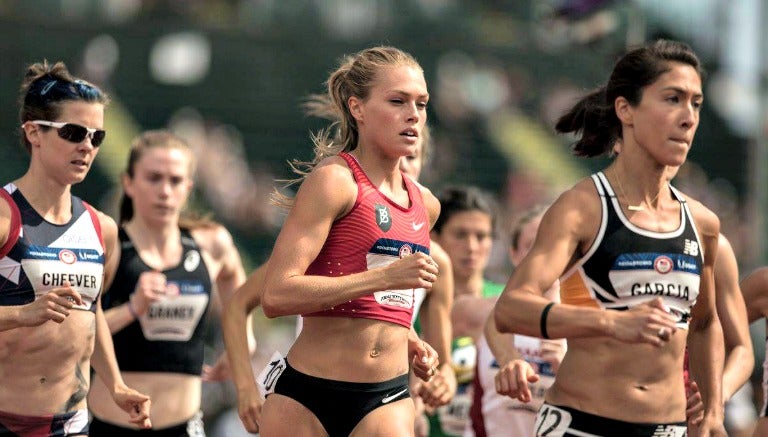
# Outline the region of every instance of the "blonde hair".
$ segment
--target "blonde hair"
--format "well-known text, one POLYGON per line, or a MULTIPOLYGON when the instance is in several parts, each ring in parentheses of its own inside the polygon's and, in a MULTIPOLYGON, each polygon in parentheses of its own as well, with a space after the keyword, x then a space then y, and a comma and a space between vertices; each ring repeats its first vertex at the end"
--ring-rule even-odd
MULTIPOLYGON (((379 72, 385 68, 397 66, 409 66, 423 71, 413 56, 397 48, 386 46, 378 46, 363 50, 353 55, 344 57, 339 66, 326 80, 327 92, 323 94, 310 95, 302 106, 306 113, 331 120, 331 125, 311 135, 314 148, 314 158, 310 161, 293 160, 289 162, 291 169, 300 177, 283 181, 286 187, 301 183, 317 164, 325 158, 337 155, 341 152, 348 152, 356 149, 359 137, 357 124, 348 107, 348 101, 352 96, 364 100, 368 97, 379 72)), ((293 203, 293 198, 285 195, 276 190, 272 195, 273 204, 289 209, 293 203)))

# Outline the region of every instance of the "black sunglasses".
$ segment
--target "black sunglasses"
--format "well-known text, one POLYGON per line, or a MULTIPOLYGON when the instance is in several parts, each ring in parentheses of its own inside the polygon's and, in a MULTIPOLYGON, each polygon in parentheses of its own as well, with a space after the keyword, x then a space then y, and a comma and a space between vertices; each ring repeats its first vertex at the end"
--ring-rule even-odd
POLYGON ((75 143, 80 143, 88 137, 94 147, 99 147, 105 139, 106 131, 101 129, 88 128, 79 124, 60 122, 53 122, 42 120, 34 120, 30 122, 39 125, 52 127, 57 129, 59 137, 68 141, 75 143))

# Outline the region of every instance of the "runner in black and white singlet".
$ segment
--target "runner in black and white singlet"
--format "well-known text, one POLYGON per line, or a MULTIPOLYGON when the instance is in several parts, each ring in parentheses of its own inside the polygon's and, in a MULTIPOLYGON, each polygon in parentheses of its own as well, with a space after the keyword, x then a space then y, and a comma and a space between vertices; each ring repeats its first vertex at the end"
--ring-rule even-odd
MULTIPOLYGON (((720 378, 723 356, 723 339, 715 308, 713 269, 719 232, 719 219, 703 205, 669 186, 666 168, 684 164, 699 122, 699 112, 703 99, 701 66, 694 52, 684 43, 660 40, 627 52, 615 65, 607 85, 579 100, 555 125, 559 133, 578 133, 574 154, 590 157, 611 153, 616 142, 621 141, 621 152, 605 170, 581 181, 561 195, 544 215, 534 246, 511 277, 493 312, 499 331, 549 338, 568 338, 568 349, 537 417, 534 433, 538 436, 686 436, 686 396, 683 384, 683 359, 687 339, 691 356, 691 369, 701 389, 706 413, 694 432, 704 436, 724 436, 720 378), (541 295, 559 278, 562 304, 549 302, 541 295)), ((528 380, 535 380, 535 373, 529 365, 517 380, 524 398, 528 380)))
POLYGON ((122 418, 115 409, 103 401, 108 389, 102 384, 94 384, 88 396, 94 418, 91 424, 91 435, 95 437, 143 434, 173 437, 185 436, 198 437, 205 436, 200 409, 203 374, 204 326, 211 299, 217 295, 226 301, 245 279, 240 257, 230 235, 223 226, 207 220, 190 218, 181 214, 191 190, 195 164, 191 149, 182 139, 167 131, 145 131, 134 140, 123 180, 124 197, 121 205, 119 238, 121 243, 121 257, 112 282, 104 297, 105 314, 114 338, 116 356, 124 379, 149 394, 153 400, 153 431, 138 430, 122 418), (218 294, 213 294, 214 285, 218 294))
POLYGON ((148 398, 125 386, 117 368, 111 341, 99 300, 107 266, 114 265, 117 251, 116 227, 114 221, 71 194, 71 186, 85 178, 106 135, 103 129, 104 111, 108 98, 95 86, 72 77, 63 62, 52 65, 45 62, 28 66, 22 86, 20 119, 22 144, 30 153, 30 164, 26 173, 0 190, 0 436, 52 436, 89 435, 86 396, 90 386, 90 366, 97 368, 110 388, 104 400, 115 408, 124 419, 144 428, 150 426, 148 398))

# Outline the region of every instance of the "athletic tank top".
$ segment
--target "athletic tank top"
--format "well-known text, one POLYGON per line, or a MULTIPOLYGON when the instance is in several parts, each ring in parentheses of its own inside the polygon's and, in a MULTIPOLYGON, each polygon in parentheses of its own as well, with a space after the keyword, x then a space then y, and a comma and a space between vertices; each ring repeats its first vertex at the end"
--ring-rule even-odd
POLYGON ((81 296, 84 303, 73 308, 94 312, 103 281, 105 255, 100 223, 94 209, 76 196, 71 196, 72 217, 68 223, 60 225, 49 223, 34 210, 14 184, 9 183, 0 190, 0 194, 8 203, 11 209, 11 221, 8 240, 0 249, 0 306, 25 305, 54 288, 62 287, 67 281, 81 296))
POLYGON ((413 312, 411 320, 411 324, 415 326, 418 320, 418 316, 422 305, 426 298, 427 293, 425 288, 419 288, 414 290, 414 299, 413 312))
POLYGON ((677 319, 677 327, 687 330, 691 307, 695 304, 699 291, 700 275, 703 263, 702 247, 686 201, 674 187, 668 185, 674 198, 680 202, 680 226, 675 231, 660 233, 642 229, 634 225, 625 217, 613 190, 604 174, 600 172, 591 176, 598 190, 602 206, 602 218, 596 238, 588 252, 561 279, 561 301, 567 304, 617 310, 625 310, 659 297, 677 319))
MULTIPOLYGON (((342 276, 386 266, 395 261, 416 252, 429 253, 430 239, 429 235, 430 223, 419 188, 403 173, 403 178, 410 202, 410 207, 402 207, 380 192, 370 181, 354 157, 346 153, 340 153, 352 172, 358 188, 357 198, 351 212, 333 223, 326 241, 319 254, 306 271, 306 275, 342 276)), ((375 319, 410 327, 414 305, 414 289, 399 290, 383 290, 340 304, 328 309, 303 315, 305 317, 330 316, 375 319)))
POLYGON ((516 436, 525 437, 532 436, 537 412, 544 400, 544 394, 554 381, 554 374, 551 364, 541 359, 542 353, 542 339, 520 335, 514 335, 515 346, 522 358, 530 363, 540 376, 539 382, 529 384, 532 397, 528 404, 497 393, 495 387, 495 377, 499 369, 499 365, 493 355, 484 335, 478 341, 474 399, 470 412, 472 432, 466 431, 465 436, 485 437, 516 436))
MULTIPOLYGON (((183 251, 180 264, 162 272, 167 278, 166 298, 151 304, 146 314, 113 335, 114 349, 120 369, 124 371, 165 372, 200 375, 202 370, 204 347, 204 322, 208 309, 212 286, 210 275, 197 245, 188 230, 182 229, 181 240, 183 251)), ((125 304, 134 290, 141 273, 154 270, 142 261, 124 228, 120 229, 121 255, 120 263, 113 284, 103 298, 103 305, 106 309, 125 304)))

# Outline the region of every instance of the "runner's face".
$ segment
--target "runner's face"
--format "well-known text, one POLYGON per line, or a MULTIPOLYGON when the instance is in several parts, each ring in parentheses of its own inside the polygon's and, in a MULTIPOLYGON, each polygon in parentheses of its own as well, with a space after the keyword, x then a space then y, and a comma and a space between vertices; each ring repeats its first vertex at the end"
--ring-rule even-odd
POLYGON ((626 119, 625 124, 631 127, 631 138, 624 138, 625 144, 629 140, 640 146, 660 164, 667 166, 681 166, 685 161, 699 124, 700 110, 703 100, 701 79, 695 69, 689 65, 670 61, 669 66, 670 70, 664 73, 653 83, 644 88, 641 100, 636 107, 628 106, 630 117, 626 119))
POLYGON ((191 166, 189 152, 178 148, 154 147, 145 150, 142 155, 135 163, 133 178, 124 177, 124 186, 126 193, 131 197, 135 213, 150 222, 165 223, 177 223, 180 213, 186 202, 192 188, 192 181, 190 177, 191 166))
POLYGON ((509 254, 511 263, 513 266, 517 266, 527 254, 530 250, 534 243, 539 225, 541 221, 541 216, 539 216, 524 225, 518 238, 517 244, 517 248, 510 248, 509 254))
POLYGON ((350 108, 357 122, 361 144, 365 147, 371 147, 384 157, 401 157, 415 154, 420 142, 420 136, 426 122, 426 108, 429 97, 422 71, 411 66, 400 65, 381 69, 377 76, 367 98, 362 101, 354 97, 350 99, 350 108))
POLYGON ((435 239, 446 251, 451 259, 455 277, 465 280, 477 275, 482 275, 489 261, 492 244, 492 218, 484 212, 476 210, 470 211, 464 211, 453 214, 443 226, 439 234, 435 233, 435 239))
MULTIPOLYGON (((46 175, 54 179, 62 185, 71 185, 82 181, 86 176, 100 148, 92 145, 89 137, 77 143, 60 138, 57 129, 35 125, 35 139, 33 143, 33 158, 43 165, 46 175)), ((80 101, 61 102, 61 113, 58 119, 47 121, 72 123, 91 128, 103 129, 104 119, 104 106, 99 103, 92 103, 80 101)))

